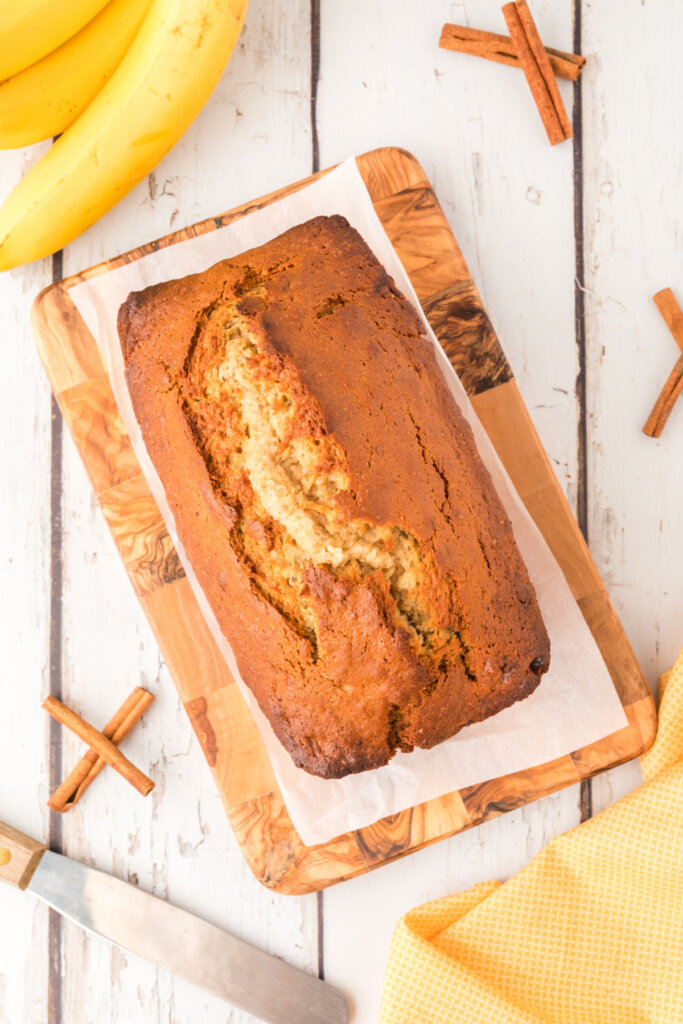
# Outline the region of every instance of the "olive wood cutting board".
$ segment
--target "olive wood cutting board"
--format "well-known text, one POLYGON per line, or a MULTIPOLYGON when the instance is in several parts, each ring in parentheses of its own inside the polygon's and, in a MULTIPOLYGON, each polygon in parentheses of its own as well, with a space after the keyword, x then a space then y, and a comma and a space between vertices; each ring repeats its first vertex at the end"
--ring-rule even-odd
POLYGON ((556 760, 433 799, 321 845, 305 847, 291 823, 262 740, 251 715, 210 634, 124 429, 98 348, 67 293, 74 284, 186 238, 214 230, 311 183, 319 174, 224 214, 179 231, 71 277, 42 291, 33 307, 33 324, 37 345, 60 408, 84 462, 134 588, 154 632, 213 773, 237 839, 254 874, 264 885, 283 893, 307 893, 357 875, 639 755, 653 741, 657 719, 651 695, 582 536, 540 442, 466 264, 422 168, 410 154, 397 148, 381 148, 358 157, 358 165, 379 217, 409 275, 429 321, 453 365, 518 492, 549 545, 598 644, 626 712, 629 725, 606 738, 556 760))

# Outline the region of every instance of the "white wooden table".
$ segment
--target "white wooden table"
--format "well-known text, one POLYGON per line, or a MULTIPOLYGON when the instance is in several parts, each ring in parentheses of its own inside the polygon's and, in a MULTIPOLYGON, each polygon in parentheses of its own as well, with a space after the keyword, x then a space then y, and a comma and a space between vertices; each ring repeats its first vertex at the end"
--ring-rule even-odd
MULTIPOLYGON (((610 804, 640 781, 638 765, 627 765, 579 788, 569 789, 318 896, 280 897, 260 887, 242 860, 199 747, 121 565, 69 436, 64 433, 30 337, 29 309, 37 290, 60 277, 176 228, 244 202, 357 152, 387 144, 404 146, 418 157, 430 177, 480 289, 544 444, 571 501, 644 671, 652 685, 683 643, 683 479, 683 403, 674 411, 660 442, 643 437, 641 426, 677 355, 650 297, 669 284, 683 300, 683 249, 679 238, 683 137, 675 120, 683 82, 677 39, 683 29, 683 8, 674 0, 560 0, 534 0, 533 9, 546 44, 584 53, 589 59, 578 90, 560 83, 568 108, 572 102, 576 140, 551 149, 520 71, 437 49, 440 27, 447 20, 505 32, 499 0, 251 0, 244 34, 218 89, 193 127, 158 169, 102 221, 56 257, 0 276, 4 363, 0 379, 0 542, 3 675, 0 720, 0 818, 74 857, 128 879, 338 984, 349 994, 357 1024, 375 1021, 390 935, 397 917, 416 903, 516 872, 554 836, 610 804), (151 689, 158 699, 124 749, 158 784, 145 802, 113 772, 105 771, 75 810, 50 819, 45 799, 79 755, 81 746, 52 724, 39 706, 48 692, 57 694, 95 723, 103 724, 136 683, 151 689)), ((171 1024, 244 1022, 252 1018, 64 923, 31 899, 8 889, 0 892, 0 1023, 5 1024, 171 1024)), ((4 196, 36 156, 34 150, 0 154, 0 190, 4 196)))

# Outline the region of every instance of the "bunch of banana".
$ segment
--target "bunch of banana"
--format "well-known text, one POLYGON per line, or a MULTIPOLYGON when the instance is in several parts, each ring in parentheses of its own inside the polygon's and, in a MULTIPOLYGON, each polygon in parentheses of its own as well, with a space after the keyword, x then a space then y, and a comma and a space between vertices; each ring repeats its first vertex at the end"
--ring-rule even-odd
POLYGON ((0 209, 0 271, 52 254, 76 237, 113 206, 156 166, 190 125, 214 89, 228 61, 242 26, 248 0, 95 0, 14 0, 0 5, 0 148, 23 146, 60 133, 60 138, 25 175, 0 209))
MULTIPOLYGON (((0 149, 22 147, 61 134, 82 112, 111 76, 129 48, 149 6, 149 0, 111 0, 96 16, 69 39, 40 59, 0 83, 0 149)), ((0 23, 0 40, 4 38, 0 23)))

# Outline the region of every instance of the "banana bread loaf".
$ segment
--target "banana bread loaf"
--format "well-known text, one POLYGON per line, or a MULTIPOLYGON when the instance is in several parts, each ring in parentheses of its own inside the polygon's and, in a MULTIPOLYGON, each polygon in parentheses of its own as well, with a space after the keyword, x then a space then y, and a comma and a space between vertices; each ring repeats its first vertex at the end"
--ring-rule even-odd
POLYGON ((341 216, 317 218, 292 229, 264 245, 195 275, 132 293, 120 309, 118 323, 129 389, 147 449, 163 483, 185 551, 236 657, 242 675, 294 762, 315 775, 333 778, 387 764, 395 751, 430 747, 532 693, 549 664, 549 642, 532 585, 497 493, 476 449, 473 436, 444 381, 418 315, 360 237, 341 216))

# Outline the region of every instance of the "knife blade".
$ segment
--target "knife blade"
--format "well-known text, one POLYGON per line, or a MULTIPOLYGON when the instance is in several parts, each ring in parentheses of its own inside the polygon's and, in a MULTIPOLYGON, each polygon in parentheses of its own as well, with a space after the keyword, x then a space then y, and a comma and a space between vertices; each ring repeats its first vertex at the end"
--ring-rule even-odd
POLYGON ((348 1024, 348 1006, 345 996, 331 985, 189 913, 112 876, 55 853, 0 822, 0 879, 27 890, 92 934, 99 935, 271 1024, 348 1024))

